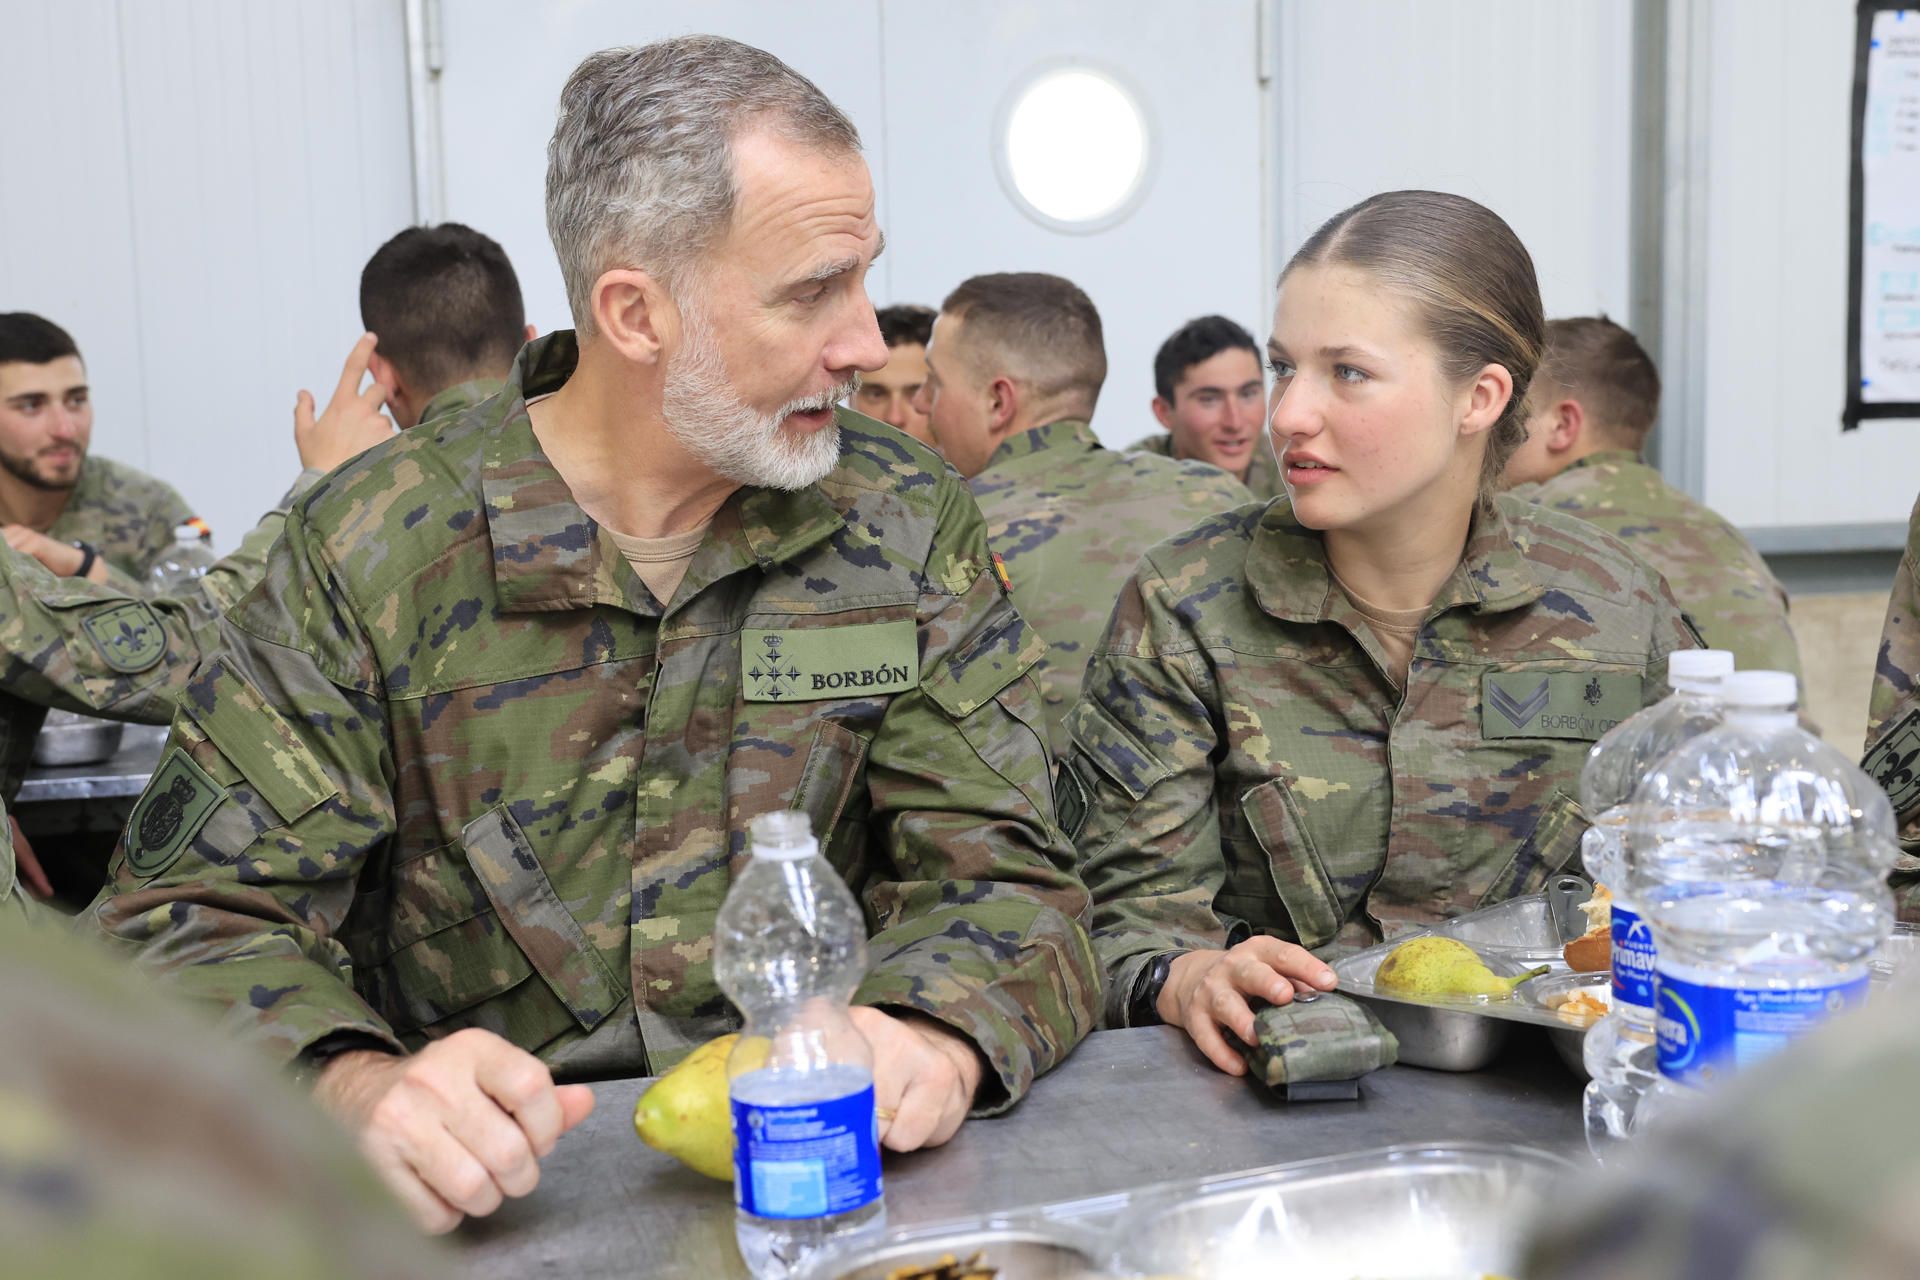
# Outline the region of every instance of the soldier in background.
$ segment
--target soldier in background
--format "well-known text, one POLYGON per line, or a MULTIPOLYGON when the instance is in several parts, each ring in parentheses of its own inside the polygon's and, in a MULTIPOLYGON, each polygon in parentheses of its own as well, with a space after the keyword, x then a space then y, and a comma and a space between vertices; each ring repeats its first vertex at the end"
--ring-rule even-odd
POLYGON ((1901 893, 1903 919, 1920 915, 1920 907, 1909 908, 1905 899, 1920 882, 1920 502, 1916 504, 1910 519, 1907 543, 1894 581, 1876 662, 1869 712, 1868 748, 1862 762, 1864 769, 1887 791, 1901 826, 1901 839, 1905 855, 1893 878, 1901 893))
POLYGON ((1509 227, 1489 210, 1459 196, 1409 190, 1376 196, 1334 217, 1303 244, 1281 279, 1269 355, 1275 374, 1270 418, 1289 498, 1224 515, 1150 551, 1125 589, 1069 719, 1073 750, 1058 786, 1062 820, 1075 837, 1095 905, 1095 938, 1108 974, 1107 1016, 1112 1025, 1179 1024, 1219 1068, 1240 1075, 1246 1064, 1227 1034, 1253 1044, 1254 1002, 1289 1003, 1295 989, 1331 989, 1329 959, 1403 930, 1538 890, 1577 854, 1586 823, 1573 797, 1588 748, 1610 727, 1661 696, 1668 652, 1696 643, 1660 577, 1620 542, 1582 521, 1495 494, 1505 461, 1522 436, 1520 408, 1545 335, 1532 261, 1509 227))
POLYGON ((935 314, 931 308, 906 303, 879 308, 876 314, 882 337, 888 350, 887 363, 880 369, 863 374, 850 403, 853 408, 869 417, 882 421, 937 449, 925 413, 917 407, 919 392, 927 377, 927 355, 935 314))
POLYGON ((920 401, 944 454, 970 482, 986 520, 989 543, 1004 561, 1017 607, 1048 643, 1042 677, 1053 747, 1064 750, 1063 718, 1077 699, 1085 665, 1126 579, 1146 549, 1212 515, 1245 504, 1250 496, 1242 485, 1212 465, 1105 450, 1089 425, 1107 369, 1100 317, 1088 295, 1064 278, 1038 273, 979 275, 958 286, 943 303, 928 356, 929 375, 920 401))
POLYGON ((1268 500, 1283 492, 1272 443, 1266 429, 1266 391, 1258 346, 1244 328, 1228 318, 1212 314, 1189 321, 1162 343, 1154 359, 1155 396, 1150 408, 1166 432, 1138 441, 1131 450, 1210 464, 1239 479, 1257 499, 1268 500))
POLYGON ((1632 334, 1603 316, 1551 320, 1547 349, 1526 404, 1527 439, 1507 465, 1506 479, 1516 495, 1587 521, 1623 540, 1660 572, 1709 645, 1734 652, 1739 668, 1800 672, 1799 653, 1789 621, 1787 594, 1755 549, 1732 523, 1672 486, 1640 457, 1658 414, 1661 383, 1654 364, 1632 334))
POLYGON ((863 901, 874 940, 853 1018, 872 1046, 883 1143, 899 1151, 945 1142, 966 1116, 1010 1107, 1092 1027, 1100 989, 1070 847, 1053 818, 1043 701, 1031 671, 1045 647, 1002 591, 973 498, 930 449, 835 406, 885 355, 863 282, 882 241, 855 127, 815 86, 770 55, 720 37, 693 36, 589 56, 564 86, 547 179, 548 222, 579 328, 527 345, 501 395, 367 452, 294 506, 261 586, 223 622, 224 653, 198 670, 92 919, 261 1047, 299 1066, 422 1224, 439 1231, 533 1189, 543 1155, 592 1105, 579 1079, 660 1072, 738 1021, 712 974, 712 929, 752 818, 771 809, 807 811, 827 856, 863 901))

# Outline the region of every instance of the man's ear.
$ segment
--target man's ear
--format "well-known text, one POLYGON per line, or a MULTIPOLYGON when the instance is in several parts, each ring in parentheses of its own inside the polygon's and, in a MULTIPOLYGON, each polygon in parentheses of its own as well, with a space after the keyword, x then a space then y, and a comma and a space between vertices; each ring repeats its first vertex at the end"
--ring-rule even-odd
POLYGON ((396 367, 376 350, 370 354, 368 362, 368 371, 374 381, 386 388, 390 400, 398 393, 404 393, 405 387, 396 367))
POLYGON ((1163 398, 1156 395, 1151 402, 1151 409, 1154 416, 1163 429, 1171 432, 1173 428, 1173 405, 1163 398))
POLYGON ((1546 447, 1551 454, 1562 454, 1582 444, 1587 421, 1583 405, 1576 399, 1564 398, 1554 403, 1546 447))
POLYGON ((535 325, 529 323, 524 326, 524 341, 529 343, 537 339, 538 333, 535 325))
POLYGON ((678 337, 682 326, 678 309, 664 287, 646 271, 620 267, 606 272, 597 278, 590 294, 596 334, 627 361, 637 364, 658 364, 666 345, 678 337))
POLYGON ((1007 434, 1021 411, 1021 389, 1014 381, 1005 375, 997 375, 991 381, 987 389, 988 399, 988 423, 990 432, 996 440, 1007 434))

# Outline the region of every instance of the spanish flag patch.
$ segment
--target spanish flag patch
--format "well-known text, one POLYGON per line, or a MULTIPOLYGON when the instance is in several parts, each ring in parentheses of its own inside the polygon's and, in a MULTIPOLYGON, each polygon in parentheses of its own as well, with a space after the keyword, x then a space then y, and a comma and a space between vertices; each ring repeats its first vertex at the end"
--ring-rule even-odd
POLYGON ((995 574, 1004 592, 1010 596, 1013 589, 1010 577, 1001 556, 998 552, 991 552, 990 556, 995 574))

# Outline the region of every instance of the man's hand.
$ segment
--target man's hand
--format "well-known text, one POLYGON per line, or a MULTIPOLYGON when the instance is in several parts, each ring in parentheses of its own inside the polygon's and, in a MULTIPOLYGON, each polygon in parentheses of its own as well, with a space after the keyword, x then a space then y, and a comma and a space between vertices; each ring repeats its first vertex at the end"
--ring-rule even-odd
POLYGON ((1255 1041, 1254 1014, 1248 996, 1279 1006, 1291 1002, 1295 991, 1331 990, 1337 984, 1333 970, 1302 947, 1267 936, 1252 937, 1227 950, 1195 950, 1174 958, 1156 1007, 1163 1022, 1184 1028, 1207 1058, 1228 1075, 1243 1075, 1247 1069, 1243 1056, 1228 1045, 1221 1031, 1222 1026, 1250 1046, 1255 1041))
POLYGON ((17 878, 33 898, 42 901, 50 900, 53 892, 51 884, 16 818, 9 814, 8 821, 10 825, 17 878))
POLYGON ((332 396, 324 411, 316 419, 313 394, 303 388, 298 392, 294 415, 294 436, 303 468, 326 473, 395 433, 392 422, 381 410, 389 390, 376 380, 361 391, 361 380, 368 375, 370 359, 377 343, 376 335, 366 332, 350 351, 332 396))
MULTIPOLYGON (((24 525, 8 524, 0 527, 0 535, 11 549, 35 559, 57 576, 66 577, 76 574, 85 554, 70 543, 59 541, 24 525)), ((95 562, 86 576, 90 581, 105 582, 108 575, 108 565, 103 557, 96 556, 95 562)))
POLYGON ((409 1058, 369 1051, 343 1054, 329 1062, 316 1084, 315 1098, 358 1129, 361 1151, 424 1229, 436 1233, 449 1231, 466 1216, 483 1216, 497 1209, 505 1196, 523 1197, 537 1186, 540 1160, 550 1153, 559 1137, 591 1114, 595 1096, 586 1085, 555 1086, 545 1064, 491 1032, 470 1028, 433 1042, 409 1058))
POLYGON ((881 1143, 890 1150, 904 1152, 944 1144, 956 1133, 971 1106, 985 1066, 973 1044, 939 1021, 918 1015, 895 1016, 877 1009, 857 1005, 849 1011, 854 1023, 873 1050, 876 1106, 881 1113, 881 1143))

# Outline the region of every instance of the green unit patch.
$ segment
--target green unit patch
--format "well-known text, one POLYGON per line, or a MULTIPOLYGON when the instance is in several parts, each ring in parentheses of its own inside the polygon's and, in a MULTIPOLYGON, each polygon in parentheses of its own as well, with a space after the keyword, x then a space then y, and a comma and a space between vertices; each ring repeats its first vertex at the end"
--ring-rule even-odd
POLYGON ((743 630, 741 637, 741 655, 746 702, 791 702, 898 693, 918 687, 919 655, 916 624, 908 620, 847 626, 743 630))
POLYGON ((171 747, 132 813, 125 836, 126 862, 135 875, 145 878, 160 874, 176 860, 226 794, 180 747, 171 747))
POLYGON ((147 670, 160 661, 167 649, 166 635, 161 625, 145 603, 129 600, 87 613, 82 623, 83 629, 108 667, 121 674, 133 674, 147 670))
POLYGON ((1481 730, 1483 739, 1518 737, 1594 740, 1641 709, 1642 683, 1639 676, 1622 673, 1566 672, 1488 672, 1482 678, 1481 730))
POLYGON ((1896 813, 1904 821, 1910 812, 1920 807, 1920 709, 1916 709, 1892 726, 1868 751, 1862 761, 1862 767, 1887 793, 1896 813))

